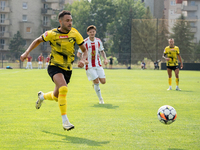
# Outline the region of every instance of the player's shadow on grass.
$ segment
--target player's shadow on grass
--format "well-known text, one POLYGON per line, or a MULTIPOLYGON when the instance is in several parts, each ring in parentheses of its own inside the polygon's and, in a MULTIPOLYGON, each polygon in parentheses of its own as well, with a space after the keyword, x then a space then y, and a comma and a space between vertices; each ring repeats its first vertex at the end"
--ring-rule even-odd
POLYGON ((114 106, 111 104, 94 104, 93 108, 94 107, 104 108, 111 109, 115 109, 119 107, 120 106, 114 106))
POLYGON ((184 149, 172 148, 168 148, 168 150, 184 150, 184 149))
POLYGON ((69 136, 65 134, 61 135, 63 134, 54 133, 46 131, 42 131, 45 133, 52 134, 58 136, 64 137, 66 139, 62 139, 69 143, 80 144, 87 144, 89 146, 102 146, 104 144, 108 144, 110 141, 97 142, 97 141, 92 140, 84 138, 75 137, 71 136, 69 136))
POLYGON ((195 92, 193 91, 189 91, 183 90, 180 92, 195 92))

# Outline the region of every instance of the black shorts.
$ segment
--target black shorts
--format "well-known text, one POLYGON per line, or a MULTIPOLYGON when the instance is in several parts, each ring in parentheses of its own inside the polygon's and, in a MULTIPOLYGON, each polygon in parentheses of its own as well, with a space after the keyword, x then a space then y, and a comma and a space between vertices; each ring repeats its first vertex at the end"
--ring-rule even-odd
POLYGON ((179 68, 178 66, 167 66, 167 68, 168 68, 175 71, 176 69, 180 69, 179 68))
POLYGON ((62 73, 67 84, 70 82, 70 78, 71 78, 72 71, 67 71, 63 69, 62 69, 59 67, 51 65, 49 65, 47 71, 48 69, 48 73, 54 83, 53 78, 53 76, 58 73, 62 73))

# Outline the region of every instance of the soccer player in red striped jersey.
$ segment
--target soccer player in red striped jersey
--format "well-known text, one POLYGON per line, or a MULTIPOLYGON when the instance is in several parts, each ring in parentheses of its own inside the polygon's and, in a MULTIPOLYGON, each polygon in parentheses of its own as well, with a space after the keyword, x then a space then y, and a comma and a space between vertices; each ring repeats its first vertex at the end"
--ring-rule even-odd
POLYGON ((43 53, 41 53, 38 58, 38 69, 42 69, 42 66, 44 58, 42 54, 43 53))
MULTIPOLYGON (((87 33, 89 37, 84 40, 84 43, 88 52, 88 56, 87 60, 85 64, 86 73, 89 81, 93 81, 94 89, 99 99, 99 104, 105 104, 101 95, 101 91, 99 86, 99 82, 103 84, 107 83, 106 82, 106 78, 105 75, 101 62, 99 55, 99 51, 104 59, 104 63, 106 66, 108 62, 105 54, 103 45, 100 39, 95 37, 96 33, 96 28, 94 25, 90 25, 87 29, 87 33)), ((79 48, 77 55, 80 59, 81 58, 82 52, 79 48)))
POLYGON ((31 60, 32 62, 32 56, 31 58, 30 53, 27 58, 27 64, 26 69, 29 69, 29 65, 31 70, 32 68, 32 64, 31 60))
POLYGON ((49 54, 45 60, 46 64, 45 65, 45 69, 47 69, 50 59, 50 55, 49 54))

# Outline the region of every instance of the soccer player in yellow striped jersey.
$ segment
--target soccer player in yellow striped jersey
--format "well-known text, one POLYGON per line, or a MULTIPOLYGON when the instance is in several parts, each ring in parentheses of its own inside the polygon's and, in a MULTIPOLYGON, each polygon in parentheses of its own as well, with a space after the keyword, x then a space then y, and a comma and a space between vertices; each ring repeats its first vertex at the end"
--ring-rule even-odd
POLYGON ((174 70, 176 79, 176 90, 182 90, 179 87, 179 72, 178 61, 179 59, 180 63, 180 67, 182 70, 183 66, 182 60, 180 54, 179 47, 175 46, 174 43, 174 39, 169 39, 168 42, 169 42, 169 46, 167 46, 164 50, 163 58, 168 62, 166 62, 168 75, 169 79, 168 77, 169 86, 168 90, 172 90, 172 70, 174 70), (178 59, 177 61, 177 57, 178 59))
POLYGON ((72 65, 74 61, 74 55, 75 57, 74 50, 74 44, 77 43, 82 51, 83 55, 82 59, 78 62, 78 67, 82 68, 88 55, 85 47, 83 38, 79 32, 76 29, 72 28, 72 17, 70 12, 65 10, 61 12, 60 12, 58 17, 59 19, 60 27, 47 31, 41 36, 34 40, 25 52, 20 57, 21 61, 23 61, 27 58, 28 54, 42 42, 50 42, 51 48, 50 60, 48 68, 48 73, 55 85, 54 91, 48 92, 49 93, 38 92, 38 99, 35 106, 37 110, 38 109, 40 108, 44 100, 50 100, 58 102, 58 106, 59 106, 62 118, 63 125, 63 129, 66 130, 70 130, 74 128, 74 125, 70 123, 66 114, 67 114, 67 100, 66 98, 68 90, 68 86, 67 85, 70 81, 71 76, 72 72, 72 65))

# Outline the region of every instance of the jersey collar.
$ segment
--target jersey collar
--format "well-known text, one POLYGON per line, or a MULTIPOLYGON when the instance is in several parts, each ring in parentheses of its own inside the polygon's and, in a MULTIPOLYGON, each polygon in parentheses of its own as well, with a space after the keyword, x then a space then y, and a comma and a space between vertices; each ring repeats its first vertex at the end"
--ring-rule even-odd
POLYGON ((59 31, 60 26, 58 26, 57 31, 60 33, 65 34, 67 34, 72 30, 68 31, 68 33, 61 32, 60 29, 59 31))
POLYGON ((94 43, 96 41, 96 37, 94 38, 94 42, 93 40, 92 42, 88 36, 88 40, 92 43, 94 43))

